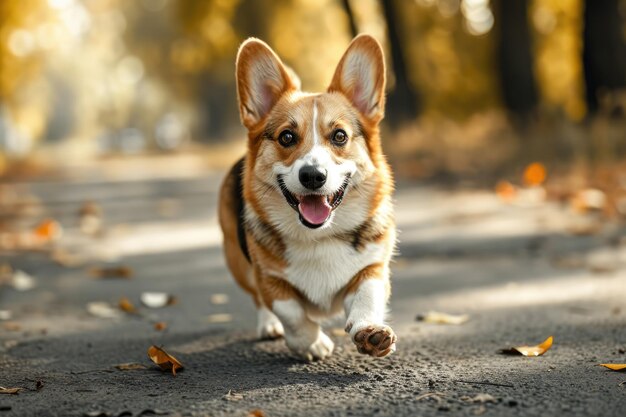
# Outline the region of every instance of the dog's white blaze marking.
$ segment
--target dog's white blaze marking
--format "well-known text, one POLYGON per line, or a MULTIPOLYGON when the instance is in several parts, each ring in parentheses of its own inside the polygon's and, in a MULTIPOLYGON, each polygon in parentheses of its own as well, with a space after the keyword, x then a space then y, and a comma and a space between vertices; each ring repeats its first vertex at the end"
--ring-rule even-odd
POLYGON ((370 243, 360 252, 355 252, 354 248, 339 240, 329 239, 315 242, 311 240, 303 241, 292 241, 287 245, 286 258, 288 262, 288 266, 285 271, 285 279, 304 294, 312 303, 326 310, 330 310, 335 296, 358 272, 367 266, 385 260, 387 250, 384 243, 370 243))
POLYGON ((362 282, 355 293, 348 296, 344 301, 348 325, 352 325, 350 332, 352 337, 360 330, 370 325, 383 325, 386 311, 386 297, 385 280, 381 278, 379 279, 370 278, 362 282))
POLYGON ((320 144, 320 138, 318 133, 317 120, 318 113, 316 101, 314 99, 313 104, 313 119, 312 124, 313 134, 313 138, 314 146, 316 146, 320 144))

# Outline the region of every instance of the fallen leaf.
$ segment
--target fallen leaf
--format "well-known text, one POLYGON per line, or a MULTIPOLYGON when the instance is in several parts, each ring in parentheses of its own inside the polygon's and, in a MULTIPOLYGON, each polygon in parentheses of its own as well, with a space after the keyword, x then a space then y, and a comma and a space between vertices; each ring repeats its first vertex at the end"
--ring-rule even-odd
POLYGON ((5 349, 11 349, 18 345, 20 343, 16 340, 7 340, 3 342, 3 345, 5 349))
POLYGON ((129 279, 133 276, 133 271, 130 267, 124 266, 115 266, 111 267, 95 267, 90 269, 89 271, 92 276, 98 278, 112 278, 129 279))
POLYGON ((227 313, 221 313, 217 314, 212 314, 207 317, 209 323, 226 323, 232 321, 232 315, 227 313))
POLYGON ((32 289, 36 286, 36 282, 34 278, 28 274, 20 270, 16 270, 13 274, 12 281, 12 287, 18 291, 27 291, 32 289))
POLYGON ((13 321, 7 321, 5 322, 4 322, 2 327, 7 331, 20 331, 21 329, 21 324, 18 323, 13 321))
POLYGON ((460 398, 461 400, 473 403, 482 403, 480 404, 489 403, 497 403, 497 400, 492 395, 484 393, 480 393, 473 397, 465 396, 460 398))
POLYGON ((227 394, 222 397, 224 400, 229 401, 239 401, 244 399, 244 395, 240 393, 233 392, 232 390, 229 390, 227 394))
POLYGON ((550 349, 553 343, 553 336, 550 336, 544 341, 540 344, 535 346, 522 346, 514 347, 507 349, 502 349, 499 353, 508 354, 514 354, 512 355, 520 354, 524 356, 540 356, 550 349))
POLYGON ((517 196, 517 189, 514 185, 507 181, 500 181, 496 184, 495 191, 496 195, 504 202, 509 203, 513 202, 517 196))
POLYGON ((523 177, 523 181, 525 185, 530 186, 536 186, 540 185, 545 182, 547 176, 547 172, 546 168, 543 164, 538 162, 535 162, 528 165, 524 170, 523 177))
POLYGON ((160 321, 162 322, 156 322, 154 325, 154 329, 158 331, 162 331, 166 329, 168 325, 166 324, 168 323, 164 322, 160 321))
POLYGON ((581 217, 577 219, 572 221, 566 228, 566 232, 572 235, 579 236, 591 236, 599 234, 603 229, 603 224, 596 219, 590 219, 581 217))
POLYGON ((427 323, 440 324, 448 324, 459 325, 464 323, 469 320, 469 315, 465 314, 461 315, 455 315, 433 311, 430 311, 425 314, 416 316, 417 321, 422 321, 427 323))
POLYGON ((265 417, 265 413, 261 410, 259 409, 255 409, 250 411, 249 410, 248 417, 265 417))
POLYGON ((4 263, 0 265, 0 284, 10 284, 13 278, 13 268, 8 263, 4 263))
POLYGON ((116 368, 123 371, 130 370, 139 370, 148 369, 145 365, 137 363, 123 363, 125 364, 120 364, 113 366, 116 368))
POLYGON ((152 308, 160 308, 178 303, 176 297, 164 292, 143 292, 140 297, 141 302, 147 307, 152 308))
POLYGON ((564 269, 573 269, 582 268, 586 265, 584 259, 580 256, 570 256, 568 257, 558 257, 551 260, 551 263, 554 267, 564 269))
POLYGON ((121 317, 121 313, 107 302, 101 302, 91 302, 87 304, 87 311, 91 314, 98 317, 103 318, 117 318, 121 317))
POLYGON ((429 392, 418 395, 415 399, 415 401, 421 401, 421 400, 430 398, 434 399, 437 403, 441 403, 442 401, 442 397, 446 397, 444 393, 438 392, 434 391, 436 392, 429 392))
POLYGON ((176 375, 176 371, 179 369, 183 370, 183 365, 174 357, 161 348, 153 345, 148 349, 148 354, 149 358, 163 370, 171 370, 173 375, 176 375))
POLYGON ((604 209, 607 203, 607 196, 602 190, 590 188, 577 192, 570 201, 570 205, 575 212, 584 213, 591 211, 600 211, 604 209))
POLYGON ((85 261, 83 257, 77 254, 71 253, 67 249, 61 248, 54 248, 51 253, 50 256, 53 261, 62 266, 70 268, 75 267, 82 265, 85 261))
POLYGON ((0 394, 12 394, 14 395, 20 393, 18 392, 24 389, 22 388, 18 387, 10 388, 0 387, 0 394))
POLYGON ((614 371, 622 371, 626 370, 626 364, 611 364, 607 363, 605 364, 599 364, 599 366, 602 366, 614 371))
POLYGON ((137 314, 138 312, 136 308, 130 300, 126 297, 122 297, 119 301, 118 303, 118 307, 123 311, 130 314, 137 314))
POLYGON ((210 297, 210 302, 215 305, 220 305, 227 304, 229 301, 229 296, 226 294, 212 294, 210 297))
POLYGON ((33 230, 33 234, 41 241, 46 242, 56 239, 60 238, 62 234, 62 228, 60 224, 56 221, 52 219, 47 219, 42 222, 33 230))
POLYGON ((94 235, 101 231, 102 225, 102 211, 100 207, 95 203, 91 201, 86 201, 81 207, 79 211, 79 227, 81 231, 85 234, 90 235, 94 235))

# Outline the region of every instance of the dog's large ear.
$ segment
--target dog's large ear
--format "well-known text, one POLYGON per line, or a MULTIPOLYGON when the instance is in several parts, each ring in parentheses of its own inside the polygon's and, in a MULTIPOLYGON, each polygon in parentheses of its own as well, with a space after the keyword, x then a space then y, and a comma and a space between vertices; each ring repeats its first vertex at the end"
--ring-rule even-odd
POLYGON ((337 67, 331 83, 328 89, 329 92, 339 92, 346 96, 359 111, 367 118, 373 122, 378 122, 384 117, 385 66, 383 52, 379 43, 369 35, 358 35, 351 43, 341 59, 337 67))
POLYGON ((283 94, 289 91, 298 89, 299 81, 291 78, 289 71, 269 46, 260 40, 251 37, 242 44, 237 55, 236 70, 237 87, 241 120, 244 125, 249 129, 258 124, 269 112, 283 94))

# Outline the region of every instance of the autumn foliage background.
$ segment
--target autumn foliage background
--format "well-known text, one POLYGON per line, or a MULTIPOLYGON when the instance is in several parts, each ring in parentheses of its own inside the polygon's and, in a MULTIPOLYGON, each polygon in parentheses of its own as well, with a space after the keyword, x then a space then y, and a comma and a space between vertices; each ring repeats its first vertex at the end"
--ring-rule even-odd
MULTIPOLYGON (((261 2, 250 0, 33 0, 0 1, 0 173, 8 178, 91 165, 106 159, 183 154, 202 155, 208 168, 223 168, 242 152, 244 132, 238 120, 233 69, 237 46, 249 35, 265 39, 301 77, 305 90, 323 91, 342 52, 355 33, 366 32, 376 36, 386 49, 389 72, 387 117, 384 124, 385 148, 400 179, 420 178, 491 187, 504 180, 515 186, 524 183, 523 171, 530 163, 540 163, 557 197, 587 187, 600 188, 620 201, 622 190, 621 166, 626 147, 626 92, 625 1, 541 0, 359 0, 289 0, 261 2)), ((617 203, 610 210, 626 210, 617 203)))

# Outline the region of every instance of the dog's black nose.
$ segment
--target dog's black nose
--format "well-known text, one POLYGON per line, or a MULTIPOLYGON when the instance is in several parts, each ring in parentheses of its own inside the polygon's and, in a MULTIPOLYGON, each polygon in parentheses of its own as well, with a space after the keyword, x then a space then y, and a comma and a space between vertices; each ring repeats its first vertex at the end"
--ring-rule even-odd
POLYGON ((300 169, 299 174, 299 179, 302 185, 308 189, 313 190, 319 189, 321 187, 325 184, 327 177, 327 171, 316 166, 312 165, 305 165, 300 169))

